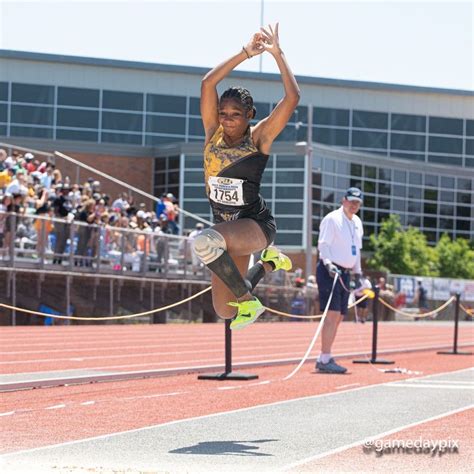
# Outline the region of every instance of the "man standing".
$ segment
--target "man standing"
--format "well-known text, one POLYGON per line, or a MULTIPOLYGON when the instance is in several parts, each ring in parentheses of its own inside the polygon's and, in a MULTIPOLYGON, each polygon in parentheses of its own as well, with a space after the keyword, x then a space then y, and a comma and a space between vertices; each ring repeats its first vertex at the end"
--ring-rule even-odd
POLYGON ((359 188, 351 187, 346 192, 343 198, 341 207, 325 216, 321 223, 318 243, 319 257, 316 274, 319 291, 320 309, 324 311, 330 296, 334 278, 338 275, 328 312, 322 330, 322 351, 315 366, 319 372, 344 374, 347 369, 335 363, 330 351, 335 338, 339 324, 347 313, 348 305, 351 271, 356 274, 356 281, 360 278, 361 270, 361 253, 363 233, 363 227, 360 218, 356 215, 360 208, 363 198, 362 193, 359 188))

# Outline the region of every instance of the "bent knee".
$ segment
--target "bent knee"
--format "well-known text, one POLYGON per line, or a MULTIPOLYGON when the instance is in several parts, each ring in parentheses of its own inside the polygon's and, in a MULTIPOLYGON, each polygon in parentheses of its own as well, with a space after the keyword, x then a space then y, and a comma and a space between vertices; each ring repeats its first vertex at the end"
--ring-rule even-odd
POLYGON ((206 229, 199 234, 193 241, 193 249, 196 255, 203 263, 207 264, 212 262, 219 258, 226 249, 226 242, 223 236, 218 232, 211 228, 212 229, 206 229))

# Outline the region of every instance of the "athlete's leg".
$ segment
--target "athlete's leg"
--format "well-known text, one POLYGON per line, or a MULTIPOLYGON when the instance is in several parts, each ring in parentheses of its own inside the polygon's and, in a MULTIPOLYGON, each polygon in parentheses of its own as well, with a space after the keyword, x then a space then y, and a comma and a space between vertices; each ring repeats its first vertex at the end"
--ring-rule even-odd
POLYGON ((260 250, 266 246, 266 237, 259 225, 251 219, 243 219, 235 221, 220 223, 204 231, 194 239, 194 250, 196 254, 207 267, 224 282, 238 300, 248 300, 253 299, 249 293, 250 285, 244 279, 233 259, 240 256, 248 256, 254 252, 260 250))
MULTIPOLYGON (((237 312, 236 308, 228 305, 229 302, 237 300, 234 294, 229 288, 214 272, 211 276, 212 293, 212 297, 214 309, 220 317, 226 319, 233 318, 237 312)), ((241 277, 246 274, 248 267, 250 256, 239 256, 237 257, 233 257, 233 259, 241 277)))

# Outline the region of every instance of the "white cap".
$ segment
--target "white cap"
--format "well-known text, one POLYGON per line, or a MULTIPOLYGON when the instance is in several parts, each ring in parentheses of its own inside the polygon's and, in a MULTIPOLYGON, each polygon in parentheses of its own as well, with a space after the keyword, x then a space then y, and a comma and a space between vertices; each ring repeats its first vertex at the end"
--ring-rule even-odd
POLYGON ((7 168, 11 168, 15 166, 16 162, 13 157, 9 156, 4 160, 4 166, 7 168))

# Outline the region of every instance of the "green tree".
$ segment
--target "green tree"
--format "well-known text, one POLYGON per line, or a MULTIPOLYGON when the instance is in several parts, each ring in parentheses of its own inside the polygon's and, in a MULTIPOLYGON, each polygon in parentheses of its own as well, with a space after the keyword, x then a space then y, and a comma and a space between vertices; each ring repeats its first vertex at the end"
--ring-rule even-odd
POLYGON ((434 248, 428 246, 426 236, 418 229, 409 226, 407 230, 403 229, 398 215, 389 215, 391 216, 383 221, 379 232, 377 236, 373 235, 369 238, 374 249, 374 254, 368 263, 371 268, 378 270, 401 274, 411 275, 438 276, 437 264, 438 256, 434 248))
POLYGON ((445 233, 438 242, 435 249, 437 254, 438 260, 439 276, 444 277, 457 278, 474 279, 474 252, 468 240, 462 238, 458 238, 454 241, 445 233))

